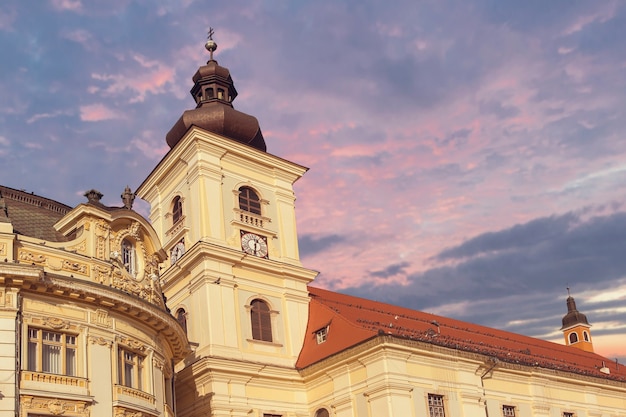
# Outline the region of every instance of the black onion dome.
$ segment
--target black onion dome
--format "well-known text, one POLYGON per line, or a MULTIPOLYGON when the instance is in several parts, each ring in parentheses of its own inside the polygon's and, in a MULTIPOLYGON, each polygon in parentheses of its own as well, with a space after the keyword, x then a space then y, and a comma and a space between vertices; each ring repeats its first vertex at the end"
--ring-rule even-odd
POLYGON ((587 318, 585 314, 581 313, 577 310, 574 298, 570 296, 567 300, 568 313, 563 317, 562 322, 562 329, 570 327, 574 325, 579 324, 589 325, 587 318))
POLYGON ((211 52, 211 59, 203 66, 199 68, 192 78, 194 85, 190 92, 197 105, 195 109, 185 111, 166 136, 167 143, 172 149, 192 126, 196 126, 213 133, 219 134, 262 151, 266 151, 266 145, 258 121, 255 117, 236 110, 232 107, 232 101, 238 95, 228 69, 219 65, 212 57, 212 51, 207 47, 211 52))

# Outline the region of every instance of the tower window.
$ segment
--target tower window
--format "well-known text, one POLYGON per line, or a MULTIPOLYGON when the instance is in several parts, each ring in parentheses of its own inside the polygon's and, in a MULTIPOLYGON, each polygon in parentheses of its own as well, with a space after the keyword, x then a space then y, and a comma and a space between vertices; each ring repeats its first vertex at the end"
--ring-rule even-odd
POLYGON ((441 395, 432 394, 428 394, 428 398, 429 414, 430 417, 445 417, 444 401, 444 397, 441 395))
POLYGON ((122 240, 122 248, 121 246, 122 254, 122 261, 126 270, 130 275, 135 276, 137 271, 136 270, 136 258, 135 247, 131 242, 126 239, 122 240))
POLYGON ((187 333, 187 315, 186 311, 182 308, 181 308, 177 310, 176 315, 176 319, 184 330, 186 335, 187 333))
POLYGON ((272 342, 271 314, 270 309, 266 302, 256 299, 251 302, 251 323, 253 340, 272 342))
POLYGON ((182 217, 183 210, 181 198, 178 196, 174 198, 173 202, 172 211, 173 223, 176 224, 182 217))
POLYGON ((514 417, 516 416, 515 411, 515 407, 513 406, 507 405, 503 405, 503 417, 514 417))
POLYGON ((584 331, 583 332, 583 337, 584 341, 588 342, 590 341, 588 332, 584 331))
POLYGON ((569 334, 569 340, 570 344, 573 344, 578 342, 578 335, 574 332, 573 332, 569 334))
POLYGON ((254 214, 261 215, 261 202, 259 197, 257 193, 252 189, 248 187, 241 187, 239 190, 239 205, 240 209, 254 214))
POLYGON ((207 88, 205 92, 206 96, 207 99, 211 99, 214 98, 214 89, 212 88, 207 88))
POLYGON ((222 89, 218 89, 217 96, 217 98, 221 100, 224 99, 224 90, 222 89))

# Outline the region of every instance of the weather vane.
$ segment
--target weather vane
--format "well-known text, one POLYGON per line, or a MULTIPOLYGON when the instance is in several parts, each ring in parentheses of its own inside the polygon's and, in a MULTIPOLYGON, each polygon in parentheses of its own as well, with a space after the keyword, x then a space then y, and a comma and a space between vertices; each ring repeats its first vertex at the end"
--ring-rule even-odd
POLYGON ((217 48, 217 42, 213 41, 212 37, 214 33, 214 29, 210 26, 208 33, 208 38, 205 47, 210 53, 210 61, 214 60, 213 59, 213 53, 217 48))

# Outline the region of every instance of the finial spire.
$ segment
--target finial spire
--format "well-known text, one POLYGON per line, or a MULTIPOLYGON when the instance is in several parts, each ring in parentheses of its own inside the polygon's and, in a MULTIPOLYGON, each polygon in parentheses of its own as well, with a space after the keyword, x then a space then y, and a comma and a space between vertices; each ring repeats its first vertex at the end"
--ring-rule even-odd
POLYGON ((214 29, 210 26, 208 33, 208 38, 205 47, 210 53, 210 60, 208 61, 213 61, 213 53, 217 48, 217 42, 213 41, 212 37, 214 33, 214 29))

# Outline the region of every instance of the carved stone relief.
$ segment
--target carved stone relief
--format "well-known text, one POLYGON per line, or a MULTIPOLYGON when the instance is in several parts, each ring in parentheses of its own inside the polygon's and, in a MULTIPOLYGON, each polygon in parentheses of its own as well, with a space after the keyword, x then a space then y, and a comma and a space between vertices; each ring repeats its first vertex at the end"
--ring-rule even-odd
POLYGON ((96 344, 101 346, 105 346, 111 349, 113 342, 102 337, 98 336, 89 336, 88 341, 92 344, 96 344))
POLYGON ((67 329, 70 327, 70 323, 59 318, 51 317, 45 317, 43 320, 43 324, 51 328, 59 330, 60 329, 67 329))
POLYGON ((146 350, 147 346, 141 342, 137 340, 130 338, 125 337, 123 336, 119 336, 118 339, 118 343, 125 345, 130 348, 136 351, 142 352, 146 350))
POLYGON ((112 325, 112 320, 109 316, 107 311, 102 309, 98 309, 90 314, 90 322, 97 325, 101 327, 105 327, 110 328, 112 325))
POLYGON ((83 275, 88 275, 88 268, 86 264, 71 261, 66 259, 57 261, 53 261, 44 255, 26 251, 20 251, 18 257, 20 261, 29 262, 42 265, 56 271, 64 270, 79 273, 83 275))
POLYGON ((85 416, 89 416, 88 404, 83 401, 78 401, 55 399, 45 398, 30 396, 21 396, 20 401, 22 408, 34 413, 42 413, 54 415, 64 415, 66 412, 74 414, 81 414, 85 416))

